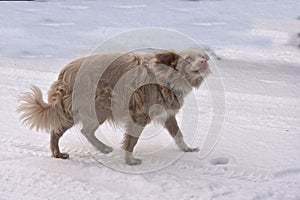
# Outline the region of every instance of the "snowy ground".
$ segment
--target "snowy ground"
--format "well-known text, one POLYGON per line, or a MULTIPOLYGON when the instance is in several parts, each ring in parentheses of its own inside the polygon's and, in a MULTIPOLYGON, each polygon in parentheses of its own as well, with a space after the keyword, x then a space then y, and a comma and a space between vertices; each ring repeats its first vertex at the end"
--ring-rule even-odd
MULTIPOLYGON (((298 34, 300 30, 299 10, 300 2, 296 0, 280 1, 273 0, 259 1, 228 0, 179 1, 105 1, 69 1, 0 2, 0 87, 1 91, 0 104, 0 135, 0 199, 257 199, 300 199, 300 106, 300 54, 298 34), (210 155, 204 159, 200 159, 198 153, 185 154, 176 161, 163 169, 147 173, 136 174, 120 172, 103 165, 93 158, 75 129, 70 130, 63 138, 61 142, 62 149, 70 153, 71 158, 67 160, 54 159, 50 156, 49 143, 49 135, 28 130, 21 125, 15 112, 18 94, 28 89, 30 84, 36 84, 46 93, 50 85, 56 78, 60 68, 74 58, 87 55, 95 46, 111 36, 135 28, 152 27, 154 26, 176 30, 189 36, 197 42, 213 49, 222 60, 215 60, 224 83, 225 93, 225 119, 221 138, 210 155)), ((212 111, 207 88, 203 87, 194 93, 197 99, 202 123, 199 128, 194 146, 200 146, 207 132, 212 111)), ((162 155, 151 160, 161 164, 169 157, 179 152, 174 145, 170 145, 162 155)), ((135 150, 139 153, 160 146, 160 140, 147 145, 142 140, 135 150)), ((119 141, 121 132, 105 125, 100 129, 119 141)), ((109 158, 121 155, 117 146, 115 151, 109 158)), ((130 171, 130 168, 119 161, 119 165, 130 171)), ((149 166, 149 160, 140 166, 149 166)), ((165 140, 171 140, 166 133, 165 140)))

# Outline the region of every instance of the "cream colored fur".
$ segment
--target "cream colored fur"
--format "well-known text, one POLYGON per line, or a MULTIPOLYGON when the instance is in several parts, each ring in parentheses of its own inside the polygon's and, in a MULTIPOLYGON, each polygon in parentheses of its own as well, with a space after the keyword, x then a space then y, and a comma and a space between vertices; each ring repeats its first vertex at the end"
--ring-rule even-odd
POLYGON ((42 93, 38 87, 32 85, 31 92, 26 92, 20 96, 20 105, 17 109, 24 124, 37 130, 42 129, 51 133, 51 149, 54 157, 63 158, 68 158, 68 154, 60 152, 58 142, 63 133, 76 123, 82 123, 83 127, 82 132, 90 143, 103 153, 109 153, 113 149, 97 139, 94 134, 99 125, 108 120, 114 124, 123 123, 127 128, 122 148, 126 151, 125 160, 127 164, 139 164, 141 160, 134 158, 132 152, 143 129, 151 120, 155 120, 159 123, 164 125, 173 137, 177 145, 184 151, 194 151, 198 149, 190 148, 184 143, 182 134, 174 117, 184 102, 184 98, 194 87, 198 88, 209 71, 207 63, 209 57, 200 49, 182 51, 177 53, 167 52, 148 54, 128 54, 122 55, 118 54, 96 55, 78 59, 70 63, 61 70, 57 80, 52 85, 48 93, 48 104, 43 100, 42 93))

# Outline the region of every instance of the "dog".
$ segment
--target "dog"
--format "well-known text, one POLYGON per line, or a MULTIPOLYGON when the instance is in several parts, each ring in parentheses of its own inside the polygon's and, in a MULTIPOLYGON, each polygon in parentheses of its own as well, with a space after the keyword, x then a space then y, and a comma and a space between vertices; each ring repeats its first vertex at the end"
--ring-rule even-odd
POLYGON ((58 143, 63 134, 75 124, 82 123, 82 133, 95 148, 103 153, 110 153, 113 149, 96 138, 94 133, 99 126, 107 120, 116 125, 120 123, 125 124, 126 130, 122 144, 122 148, 125 152, 125 162, 129 165, 141 164, 141 160, 133 156, 134 148, 145 126, 153 121, 163 125, 174 139, 178 147, 185 152, 194 152, 200 150, 196 148, 191 148, 184 142, 182 133, 175 118, 176 114, 182 106, 185 97, 195 88, 199 88, 204 79, 210 72, 208 62, 210 57, 201 49, 189 49, 176 52, 168 51, 140 54, 136 53, 118 54, 106 54, 96 55, 80 58, 66 65, 60 72, 56 81, 52 84, 48 94, 48 103, 44 102, 41 90, 36 86, 31 86, 31 92, 24 92, 19 99, 20 104, 17 109, 20 115, 21 121, 31 129, 36 128, 37 132, 42 129, 50 133, 50 146, 53 157, 67 159, 69 155, 60 151, 58 143))

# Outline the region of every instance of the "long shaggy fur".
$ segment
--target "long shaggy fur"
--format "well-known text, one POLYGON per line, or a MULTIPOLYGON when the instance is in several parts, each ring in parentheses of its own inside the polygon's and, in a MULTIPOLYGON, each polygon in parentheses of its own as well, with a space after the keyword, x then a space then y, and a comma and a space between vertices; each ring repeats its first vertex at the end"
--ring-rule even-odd
POLYGON ((56 81, 52 84, 48 94, 48 103, 44 101, 41 90, 36 86, 31 86, 31 92, 23 93, 20 97, 20 104, 17 110, 24 125, 29 126, 30 129, 43 130, 51 133, 50 143, 53 156, 59 158, 68 158, 67 153, 61 153, 58 146, 59 137, 76 122, 82 122, 83 127, 82 132, 91 143, 99 150, 104 153, 112 152, 112 148, 104 144, 95 137, 94 133, 98 126, 107 120, 116 124, 120 122, 125 123, 127 128, 122 148, 129 153, 125 155, 126 164, 139 164, 140 160, 132 156, 133 149, 144 127, 153 120, 165 126, 174 138, 177 145, 184 151, 196 151, 184 143, 181 132, 174 117, 182 105, 184 99, 193 87, 198 88, 209 71, 207 63, 209 57, 201 50, 190 50, 177 53, 169 52, 146 54, 110 54, 96 55, 78 59, 70 63, 62 69, 56 81))
POLYGON ((52 131, 58 132, 64 127, 69 126, 72 122, 65 114, 63 106, 59 100, 51 102, 52 103, 47 103, 43 100, 43 96, 41 90, 36 86, 31 86, 31 92, 27 92, 22 94, 19 99, 21 103, 17 110, 21 114, 20 117, 24 125, 29 126, 30 130, 31 129, 35 128, 37 131, 42 130, 49 132, 52 131))

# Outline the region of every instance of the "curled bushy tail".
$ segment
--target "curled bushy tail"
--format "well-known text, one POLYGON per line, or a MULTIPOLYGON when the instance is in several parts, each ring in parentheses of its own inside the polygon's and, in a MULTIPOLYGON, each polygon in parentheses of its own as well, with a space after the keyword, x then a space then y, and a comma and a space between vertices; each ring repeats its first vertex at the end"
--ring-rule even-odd
POLYGON ((38 131, 40 130, 44 130, 48 132, 53 131, 60 131, 65 128, 70 126, 71 122, 64 111, 61 100, 59 98, 57 101, 49 103, 44 102, 41 90, 36 86, 31 86, 31 92, 26 92, 21 95, 19 99, 20 103, 16 111, 20 113, 20 118, 24 125, 29 126, 30 130, 34 128, 38 131))

